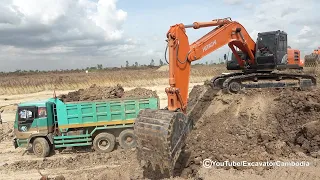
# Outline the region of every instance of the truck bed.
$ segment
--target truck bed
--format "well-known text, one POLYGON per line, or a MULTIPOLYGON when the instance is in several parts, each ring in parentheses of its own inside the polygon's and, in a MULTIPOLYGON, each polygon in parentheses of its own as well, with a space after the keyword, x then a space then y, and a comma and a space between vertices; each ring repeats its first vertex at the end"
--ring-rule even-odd
POLYGON ((60 129, 74 128, 96 126, 109 126, 120 125, 133 124, 136 117, 141 109, 159 109, 159 99, 155 97, 151 98, 117 99, 113 99, 101 101, 72 102, 65 103, 58 99, 54 99, 55 107, 56 119, 58 123, 60 129))

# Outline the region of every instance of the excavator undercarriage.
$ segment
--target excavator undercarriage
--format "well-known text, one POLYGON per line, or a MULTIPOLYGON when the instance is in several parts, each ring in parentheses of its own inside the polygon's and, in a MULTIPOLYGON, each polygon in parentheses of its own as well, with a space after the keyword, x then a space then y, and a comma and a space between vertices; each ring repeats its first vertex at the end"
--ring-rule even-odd
POLYGON ((247 89, 258 88, 282 88, 293 87, 302 89, 306 89, 316 85, 316 79, 314 76, 302 74, 282 73, 266 72, 250 73, 240 72, 238 73, 233 73, 214 77, 211 81, 213 87, 217 87, 221 89, 225 92, 237 93, 243 88, 247 89))

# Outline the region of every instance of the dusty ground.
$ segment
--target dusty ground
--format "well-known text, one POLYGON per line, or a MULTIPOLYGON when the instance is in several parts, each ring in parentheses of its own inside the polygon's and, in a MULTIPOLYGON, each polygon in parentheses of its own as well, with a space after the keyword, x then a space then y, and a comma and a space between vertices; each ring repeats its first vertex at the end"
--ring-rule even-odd
MULTIPOLYGON (((216 91, 212 91, 203 95, 199 104, 193 98, 199 96, 204 86, 197 86, 190 94, 190 107, 194 107, 189 115, 198 122, 188 138, 186 147, 177 166, 176 179, 194 178, 207 179, 303 179, 320 179, 319 165, 320 149, 319 131, 320 103, 320 91, 316 90, 309 93, 305 92, 293 92, 289 90, 265 90, 249 91, 245 93, 233 95, 226 95, 216 91), (239 161, 243 160, 250 161, 310 161, 310 167, 258 167, 250 168, 246 167, 202 168, 201 161, 207 157, 215 161, 239 161)), ((30 154, 23 155, 23 150, 13 148, 11 141, 12 135, 11 131, 15 105, 9 105, 27 100, 35 100, 38 95, 40 99, 52 96, 52 92, 43 92, 29 95, 1 96, 0 106, 7 105, 3 117, 7 122, 1 125, 0 164, 0 179, 40 179, 39 171, 43 174, 48 174, 52 177, 62 174, 68 179, 141 179, 148 178, 136 161, 136 150, 125 151, 119 148, 111 153, 107 154, 98 154, 87 149, 76 153, 58 153, 46 159, 36 158, 30 154), (2 101, 5 97, 8 100, 2 101)), ((164 87, 145 87, 151 90, 155 90, 160 98, 162 109, 166 103, 166 97, 164 87)), ((58 95, 67 93, 69 91, 60 91, 58 95)), ((199 84, 192 84, 189 90, 193 87, 199 84)), ((134 88, 123 88, 127 91, 134 88)))

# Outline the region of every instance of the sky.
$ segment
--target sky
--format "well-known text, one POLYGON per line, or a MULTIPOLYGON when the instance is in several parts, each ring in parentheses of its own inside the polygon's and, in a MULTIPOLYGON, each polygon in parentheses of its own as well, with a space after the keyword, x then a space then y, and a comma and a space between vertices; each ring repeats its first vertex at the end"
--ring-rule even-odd
MULTIPOLYGON (((114 67, 125 66, 127 60, 131 65, 135 62, 148 65, 153 58, 158 65, 160 59, 164 60, 164 53, 166 45, 166 34, 172 24, 191 24, 196 21, 210 21, 214 19, 230 17, 244 26, 251 36, 255 40, 258 32, 282 30, 288 33, 288 43, 292 48, 299 49, 303 56, 320 46, 320 16, 317 0, 196 0, 164 0, 158 1, 134 0, 0 0, 0 71, 33 70, 76 69, 101 64, 105 67, 114 67)), ((230 52, 228 46, 224 46, 198 61, 199 63, 216 62, 223 58, 223 54, 230 52)), ((186 29, 190 44, 209 32, 213 28, 204 28, 202 29, 186 29)))

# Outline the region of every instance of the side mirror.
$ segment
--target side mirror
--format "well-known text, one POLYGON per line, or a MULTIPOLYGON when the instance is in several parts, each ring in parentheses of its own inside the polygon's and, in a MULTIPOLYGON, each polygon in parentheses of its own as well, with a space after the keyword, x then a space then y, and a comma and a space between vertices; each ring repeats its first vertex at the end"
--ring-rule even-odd
POLYGON ((224 60, 227 60, 227 56, 228 55, 224 54, 224 60))

